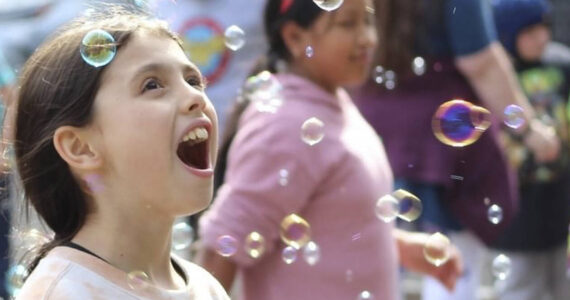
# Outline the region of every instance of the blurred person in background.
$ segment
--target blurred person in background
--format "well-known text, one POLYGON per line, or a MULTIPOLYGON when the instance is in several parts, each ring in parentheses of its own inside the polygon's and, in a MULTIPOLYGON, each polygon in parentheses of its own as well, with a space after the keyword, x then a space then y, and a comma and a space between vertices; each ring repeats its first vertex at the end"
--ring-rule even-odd
MULTIPOLYGON (((499 38, 513 60, 522 88, 540 119, 556 128, 556 132, 562 143, 561 152, 556 160, 546 163, 536 162, 533 154, 518 136, 505 129, 502 136, 510 162, 518 172, 519 184, 520 208, 513 221, 493 246, 509 257, 512 265, 510 272, 503 282, 499 282, 499 299, 504 300, 529 300, 552 299, 557 300, 570 299, 570 281, 566 274, 566 270, 568 226, 570 221, 570 131, 568 98, 570 94, 568 62, 558 65, 552 64, 553 60, 543 53, 551 40, 551 27, 552 8, 547 0, 496 0, 492 2, 499 38)), ((507 125, 518 125, 507 122, 507 125)))
POLYGON ((378 0, 376 7, 380 40, 377 55, 378 71, 384 71, 380 78, 378 74, 364 87, 353 92, 354 99, 365 117, 382 137, 395 177, 395 187, 404 189, 418 196, 423 202, 423 214, 419 222, 422 230, 446 232, 464 256, 465 270, 453 292, 449 292, 433 278, 424 278, 423 299, 454 299, 463 300, 476 299, 485 247, 493 242, 514 216, 518 198, 514 173, 509 167, 498 140, 498 121, 502 121, 504 108, 511 103, 523 108, 525 124, 515 133, 525 134, 524 141, 538 161, 552 161, 558 156, 559 142, 551 127, 541 122, 519 86, 511 62, 497 39, 491 8, 487 0, 378 0), (436 139, 432 127, 432 117, 441 104, 453 99, 461 99, 488 108, 492 114, 493 124, 473 144, 461 147, 446 145, 436 139), (498 205, 502 210, 502 221, 497 224, 490 222, 487 215, 491 204, 498 205))

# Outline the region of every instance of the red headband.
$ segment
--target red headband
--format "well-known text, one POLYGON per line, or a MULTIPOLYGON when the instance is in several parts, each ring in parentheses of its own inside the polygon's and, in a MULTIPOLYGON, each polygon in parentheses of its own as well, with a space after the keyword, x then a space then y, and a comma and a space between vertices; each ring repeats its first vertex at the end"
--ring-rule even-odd
POLYGON ((294 0, 282 0, 280 8, 280 13, 283 14, 287 12, 290 7, 293 3, 294 0))

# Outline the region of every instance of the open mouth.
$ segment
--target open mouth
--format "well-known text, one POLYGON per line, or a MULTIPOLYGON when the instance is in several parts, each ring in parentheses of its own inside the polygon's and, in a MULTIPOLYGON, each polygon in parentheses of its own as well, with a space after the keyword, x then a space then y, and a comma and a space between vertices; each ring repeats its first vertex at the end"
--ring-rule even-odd
POLYGON ((208 144, 209 132, 203 127, 196 127, 190 131, 183 137, 182 142, 179 143, 177 149, 177 155, 184 164, 192 168, 204 170, 209 168, 209 157, 208 144))

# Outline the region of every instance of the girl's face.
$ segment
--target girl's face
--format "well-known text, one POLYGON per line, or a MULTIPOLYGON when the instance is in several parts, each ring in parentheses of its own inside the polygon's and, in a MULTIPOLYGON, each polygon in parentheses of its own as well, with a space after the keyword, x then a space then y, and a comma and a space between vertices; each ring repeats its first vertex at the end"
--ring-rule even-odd
POLYGON ((307 45, 312 47, 315 53, 311 58, 304 55, 296 59, 307 70, 309 78, 326 89, 332 91, 338 86, 357 85, 363 83, 368 75, 377 41, 374 19, 374 7, 371 0, 345 0, 342 6, 333 13, 322 13, 307 32, 307 45))
POLYGON ((206 207, 212 198, 213 168, 217 146, 217 117, 212 104, 204 92, 204 82, 198 69, 187 58, 177 43, 173 39, 139 30, 131 39, 127 45, 120 49, 113 61, 104 72, 101 81, 101 86, 96 95, 94 106, 94 118, 88 130, 94 132, 96 148, 102 153, 103 162, 102 181, 104 195, 110 192, 112 200, 134 199, 135 203, 129 203, 131 209, 142 208, 158 213, 163 212, 167 215, 181 215, 194 213, 206 207))

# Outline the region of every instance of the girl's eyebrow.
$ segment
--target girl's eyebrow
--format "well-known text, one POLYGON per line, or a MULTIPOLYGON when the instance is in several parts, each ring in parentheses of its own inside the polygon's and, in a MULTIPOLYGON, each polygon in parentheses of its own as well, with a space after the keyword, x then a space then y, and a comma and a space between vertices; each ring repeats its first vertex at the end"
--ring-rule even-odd
MULTIPOLYGON (((132 77, 132 81, 136 80, 139 77, 147 73, 152 72, 166 72, 173 71, 173 66, 169 64, 163 63, 151 63, 144 65, 137 70, 132 77)), ((192 73, 201 77, 202 77, 201 73, 195 66, 188 64, 180 64, 180 68, 183 74, 187 74, 192 73)))

